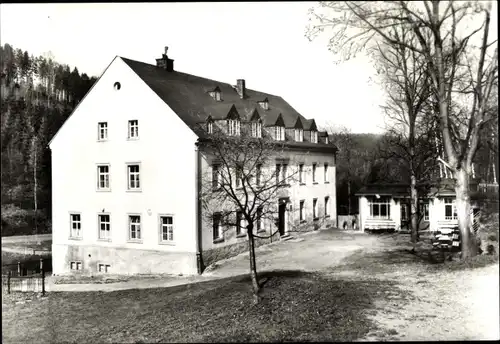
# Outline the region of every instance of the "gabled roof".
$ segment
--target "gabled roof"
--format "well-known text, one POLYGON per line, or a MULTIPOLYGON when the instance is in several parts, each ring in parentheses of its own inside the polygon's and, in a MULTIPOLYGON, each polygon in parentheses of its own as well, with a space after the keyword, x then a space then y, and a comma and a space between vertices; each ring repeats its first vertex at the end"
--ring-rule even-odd
POLYGON ((295 123, 297 116, 304 120, 306 119, 301 115, 281 97, 246 88, 246 97, 241 100, 233 85, 176 71, 169 72, 159 67, 121 57, 124 62, 194 131, 198 136, 202 137, 206 135, 197 124, 206 121, 208 114, 214 119, 225 119, 233 103, 242 120, 247 120, 251 117, 258 102, 268 99, 269 105, 269 110, 263 110, 259 113, 265 125, 272 125, 276 123, 280 114, 285 123, 289 120, 295 123), (218 86, 223 95, 222 101, 218 102, 207 94, 207 90, 214 90, 218 86))
POLYGON ((317 127, 314 119, 304 119, 303 122, 304 130, 316 130, 317 132, 317 127))

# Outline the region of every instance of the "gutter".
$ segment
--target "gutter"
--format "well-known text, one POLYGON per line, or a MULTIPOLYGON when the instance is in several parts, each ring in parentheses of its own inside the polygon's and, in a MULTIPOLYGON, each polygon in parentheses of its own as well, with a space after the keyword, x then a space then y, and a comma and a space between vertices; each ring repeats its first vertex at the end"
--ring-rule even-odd
POLYGON ((197 269, 197 273, 201 275, 204 269, 202 255, 202 238, 201 231, 202 227, 201 214, 202 207, 201 206, 201 155, 199 149, 199 142, 195 142, 195 147, 196 158, 195 165, 195 171, 196 193, 196 203, 195 207, 196 211, 196 247, 197 269))

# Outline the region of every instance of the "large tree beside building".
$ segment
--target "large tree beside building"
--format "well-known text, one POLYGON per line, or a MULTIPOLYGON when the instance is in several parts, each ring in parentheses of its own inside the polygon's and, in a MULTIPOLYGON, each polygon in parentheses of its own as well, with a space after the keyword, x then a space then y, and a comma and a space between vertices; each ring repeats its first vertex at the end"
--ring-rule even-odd
POLYGON ((349 59, 361 51, 370 52, 377 43, 383 42, 393 46, 403 47, 423 58, 426 62, 430 85, 430 98, 436 104, 435 117, 439 125, 442 142, 447 157, 441 160, 445 166, 452 171, 455 184, 457 215, 462 241, 462 257, 466 258, 477 254, 477 244, 474 236, 470 229, 470 210, 469 179, 472 173, 472 162, 476 153, 483 129, 497 114, 492 111, 491 99, 497 91, 498 66, 497 43, 491 36, 491 18, 492 2, 472 2, 436 1, 402 1, 370 2, 322 2, 320 6, 310 11, 312 23, 308 28, 307 36, 312 37, 327 30, 331 33, 329 48, 342 59, 349 59), (404 27, 409 35, 396 37, 392 33, 394 27, 404 27))

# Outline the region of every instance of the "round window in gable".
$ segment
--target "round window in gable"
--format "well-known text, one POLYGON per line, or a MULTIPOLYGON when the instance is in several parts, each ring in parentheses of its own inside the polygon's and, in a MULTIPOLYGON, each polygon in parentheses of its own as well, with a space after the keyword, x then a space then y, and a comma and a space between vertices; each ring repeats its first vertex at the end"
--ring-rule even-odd
POLYGON ((114 89, 116 90, 120 90, 121 86, 121 85, 119 82, 115 82, 114 85, 114 89))

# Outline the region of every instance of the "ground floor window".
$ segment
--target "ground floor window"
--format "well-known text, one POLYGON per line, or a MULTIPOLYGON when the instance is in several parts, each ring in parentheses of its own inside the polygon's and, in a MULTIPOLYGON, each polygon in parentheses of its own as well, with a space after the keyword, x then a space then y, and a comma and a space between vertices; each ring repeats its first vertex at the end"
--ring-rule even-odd
POLYGON ((174 239, 174 227, 173 216, 160 216, 160 228, 161 242, 172 242, 174 239))
POLYGON ((390 198, 388 197, 381 197, 377 198, 373 198, 368 200, 369 207, 370 211, 370 218, 375 219, 390 219, 390 198))
POLYGON ((213 241, 224 238, 223 237, 222 228, 221 224, 222 220, 222 215, 219 213, 214 213, 212 219, 213 217, 213 241))

